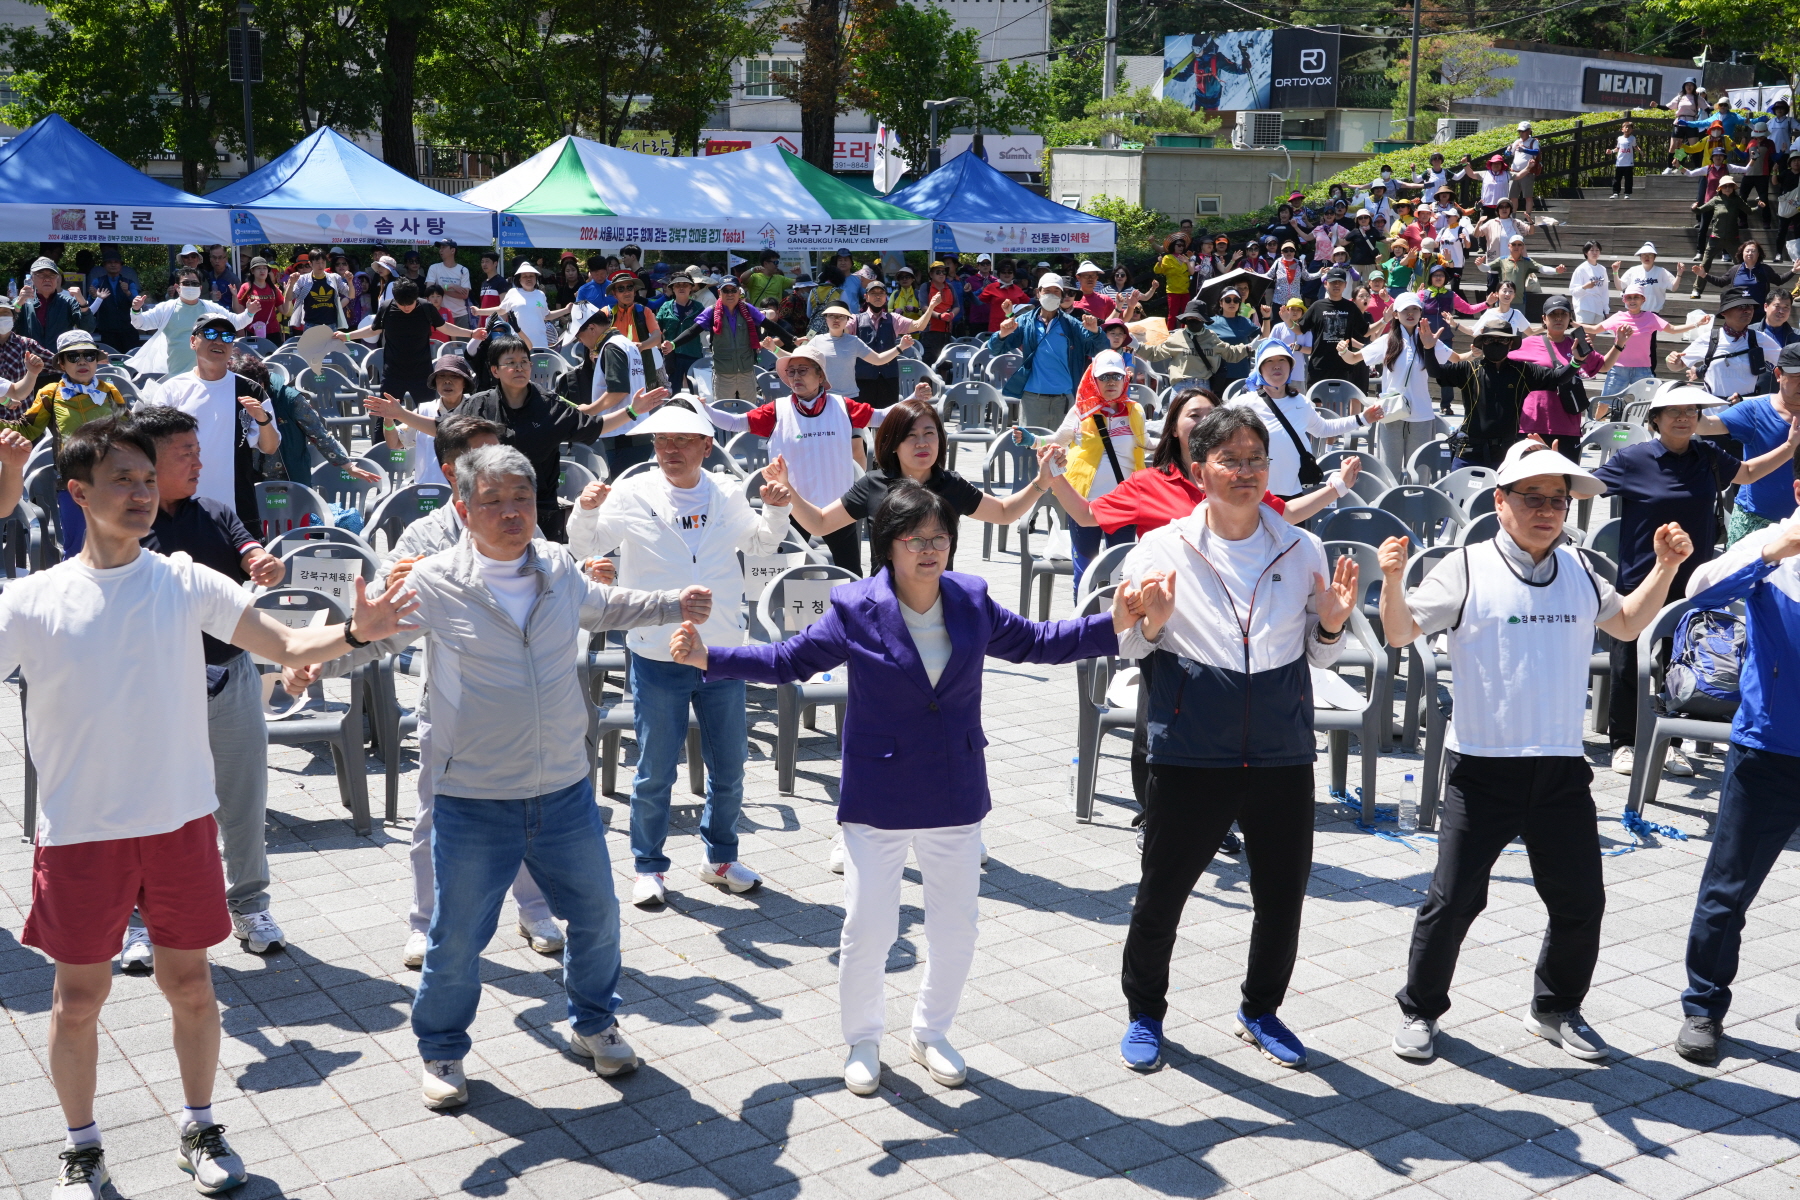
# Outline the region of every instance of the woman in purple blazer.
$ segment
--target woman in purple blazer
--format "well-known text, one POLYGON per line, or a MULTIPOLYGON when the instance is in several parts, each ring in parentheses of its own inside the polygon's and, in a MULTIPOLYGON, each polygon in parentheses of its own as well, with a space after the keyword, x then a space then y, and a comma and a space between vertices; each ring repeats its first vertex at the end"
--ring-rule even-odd
POLYGON ((1112 613, 1037 624, 994 603, 980 577, 944 571, 956 543, 957 514, 947 500, 914 481, 898 482, 870 522, 872 575, 834 589, 830 610, 806 631, 782 643, 708 649, 690 623, 683 625, 670 642, 675 661, 702 669, 708 677, 771 683, 795 682, 848 663, 848 697, 841 735, 843 754, 838 817, 845 843, 846 904, 840 947, 841 1026, 850 1051, 845 1067, 845 1084, 858 1095, 878 1090, 887 953, 898 934, 899 888, 910 848, 921 865, 929 957, 913 1017, 911 1054, 942 1086, 958 1086, 967 1078, 962 1056, 946 1041, 973 958, 980 881, 981 821, 991 807, 981 723, 982 671, 988 654, 1013 662, 1057 663, 1117 653, 1117 631, 1136 621, 1137 589, 1116 595, 1112 613))

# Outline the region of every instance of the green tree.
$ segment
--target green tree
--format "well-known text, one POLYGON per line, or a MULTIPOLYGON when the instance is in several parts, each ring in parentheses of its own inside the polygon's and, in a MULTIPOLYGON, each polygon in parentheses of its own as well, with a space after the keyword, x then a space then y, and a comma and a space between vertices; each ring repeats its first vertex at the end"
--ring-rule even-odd
POLYGON ((1082 207, 1083 211, 1111 220, 1115 224, 1118 253, 1153 251, 1160 248, 1164 236, 1176 228, 1176 223, 1155 209, 1105 194, 1096 194, 1082 207))
POLYGON ((1688 21, 1699 27, 1714 48, 1729 46, 1754 49, 1763 61, 1779 66, 1792 82, 1800 72, 1800 0, 1645 0, 1644 10, 1667 25, 1671 18, 1688 21))
POLYGON ((946 136, 952 126, 978 120, 986 104, 986 84, 979 65, 979 34, 971 28, 958 29, 949 11, 935 4, 923 7, 901 3, 879 10, 859 31, 845 98, 887 126, 897 139, 902 157, 920 174, 931 150, 931 117, 922 102, 962 95, 976 102, 939 113, 939 137, 946 136))
MULTIPOLYGON (((1417 108, 1449 114, 1456 103, 1492 96, 1513 87, 1513 79, 1498 73, 1519 64, 1518 57, 1493 50, 1491 40, 1475 34, 1445 34, 1422 39, 1420 46, 1420 72, 1417 93, 1417 108)), ((1405 118, 1411 58, 1409 47, 1386 73, 1399 87, 1393 106, 1398 121, 1405 118)))
POLYGON ((1219 128, 1219 122, 1178 103, 1153 96, 1146 87, 1088 103, 1086 114, 1074 120, 1056 122, 1046 133, 1046 146, 1098 144, 1105 135, 1116 135, 1121 141, 1146 142, 1157 134, 1198 135, 1211 134, 1219 128))

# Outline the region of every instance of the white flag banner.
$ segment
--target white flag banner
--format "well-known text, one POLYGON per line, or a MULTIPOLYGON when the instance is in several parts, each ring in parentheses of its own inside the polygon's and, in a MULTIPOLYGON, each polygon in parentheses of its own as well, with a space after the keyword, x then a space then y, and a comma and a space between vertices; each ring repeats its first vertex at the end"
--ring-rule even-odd
POLYGON ((897 137, 882 123, 877 131, 873 155, 872 185, 877 193, 885 195, 896 187, 908 168, 908 164, 900 155, 897 137))

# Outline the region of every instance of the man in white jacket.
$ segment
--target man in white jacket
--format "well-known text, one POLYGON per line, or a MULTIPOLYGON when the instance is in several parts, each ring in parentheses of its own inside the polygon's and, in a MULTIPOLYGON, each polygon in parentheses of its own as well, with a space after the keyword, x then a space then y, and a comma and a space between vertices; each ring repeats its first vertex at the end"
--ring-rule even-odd
MULTIPOLYGON (((613 488, 596 483, 585 489, 569 522, 570 548, 582 559, 620 550, 618 576, 622 587, 656 590, 697 584, 711 589, 716 604, 701 633, 708 645, 741 646, 745 638, 742 618, 743 574, 737 554, 772 554, 780 547, 789 525, 789 492, 781 484, 765 483, 761 515, 752 508, 741 484, 702 470, 713 445, 713 426, 681 395, 645 420, 634 432, 653 436, 658 471, 641 473, 613 488)), ((670 861, 664 851, 672 789, 692 707, 699 721, 707 782, 700 832, 707 859, 699 874, 704 882, 739 893, 760 885, 760 876, 737 860, 737 819, 742 806, 743 772, 748 750, 745 686, 741 680, 704 681, 699 670, 673 662, 668 646, 674 625, 634 630, 628 637, 639 761, 633 786, 630 834, 637 874, 632 903, 648 908, 664 902, 670 861)))

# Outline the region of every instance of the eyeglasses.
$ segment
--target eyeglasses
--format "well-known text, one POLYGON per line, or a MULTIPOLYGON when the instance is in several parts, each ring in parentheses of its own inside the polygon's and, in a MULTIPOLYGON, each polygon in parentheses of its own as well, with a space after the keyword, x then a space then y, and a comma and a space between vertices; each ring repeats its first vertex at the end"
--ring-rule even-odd
POLYGON ((67 363, 90 363, 99 361, 102 355, 96 351, 75 351, 63 353, 60 357, 67 363))
POLYGON ((203 340, 222 342, 228 344, 235 342, 239 335, 235 332, 214 327, 205 329, 200 334, 203 340))
POLYGON ((1265 472, 1269 467, 1269 458, 1261 456, 1256 456, 1246 459, 1207 459, 1207 465, 1234 475, 1253 475, 1265 472))
POLYGON ((495 364, 495 369, 509 371, 522 371, 529 372, 531 368, 530 359, 517 356, 510 356, 495 364))
POLYGON ((938 535, 933 537, 913 536, 896 540, 911 553, 919 554, 928 551, 943 551, 949 548, 951 540, 948 535, 938 535))
POLYGON ((699 444, 712 441, 707 435, 689 434, 655 434, 652 440, 658 445, 669 445, 683 449, 690 448, 699 444))
POLYGON ((1530 510, 1537 511, 1548 506, 1553 512, 1565 512, 1570 508, 1571 498, 1566 496, 1550 496, 1533 493, 1523 493, 1506 487, 1505 492, 1530 510))

